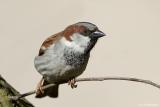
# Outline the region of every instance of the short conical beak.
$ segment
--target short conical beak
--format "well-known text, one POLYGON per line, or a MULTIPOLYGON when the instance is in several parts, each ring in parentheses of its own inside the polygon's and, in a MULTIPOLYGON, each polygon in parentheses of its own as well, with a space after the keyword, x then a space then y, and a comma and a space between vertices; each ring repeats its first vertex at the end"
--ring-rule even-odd
POLYGON ((91 34, 91 37, 98 38, 105 36, 106 36, 106 34, 99 30, 97 30, 91 34))

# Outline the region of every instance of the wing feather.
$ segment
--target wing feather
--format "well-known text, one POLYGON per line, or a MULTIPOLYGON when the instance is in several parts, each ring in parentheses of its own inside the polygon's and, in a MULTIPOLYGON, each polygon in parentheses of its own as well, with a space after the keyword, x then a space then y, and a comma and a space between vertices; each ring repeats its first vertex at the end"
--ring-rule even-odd
POLYGON ((45 51, 50 45, 55 44, 56 41, 57 43, 58 39, 59 41, 62 36, 62 32, 59 33, 55 34, 47 38, 42 44, 39 51, 39 56, 43 55, 45 51))

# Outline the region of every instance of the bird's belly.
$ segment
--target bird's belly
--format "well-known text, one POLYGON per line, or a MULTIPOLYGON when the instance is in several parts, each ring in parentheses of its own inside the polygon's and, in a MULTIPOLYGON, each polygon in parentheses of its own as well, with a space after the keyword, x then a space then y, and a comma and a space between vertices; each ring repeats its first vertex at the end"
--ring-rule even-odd
POLYGON ((47 81, 51 83, 57 83, 67 81, 80 75, 83 71, 84 70, 79 69, 75 69, 68 65, 62 65, 54 69, 41 72, 40 72, 47 81))
POLYGON ((53 83, 56 82, 66 81, 70 79, 78 76, 84 71, 85 67, 86 66, 76 67, 76 68, 71 65, 67 65, 65 61, 65 60, 57 58, 54 58, 54 61, 52 58, 44 57, 39 57, 35 58, 35 66, 37 70, 47 81, 52 83, 53 81, 53 83))
POLYGON ((52 83, 53 82, 59 82, 68 81, 68 80, 78 76, 83 72, 83 70, 79 70, 73 69, 69 66, 65 66, 67 67, 63 67, 63 69, 55 70, 51 71, 47 71, 50 73, 45 72, 47 73, 46 79, 48 79, 46 80, 52 83))

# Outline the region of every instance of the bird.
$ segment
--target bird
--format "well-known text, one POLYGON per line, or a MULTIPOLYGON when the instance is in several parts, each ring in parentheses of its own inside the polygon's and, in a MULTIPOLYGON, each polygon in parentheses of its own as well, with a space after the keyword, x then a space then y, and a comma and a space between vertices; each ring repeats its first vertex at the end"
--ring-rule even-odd
POLYGON ((69 85, 71 85, 71 88, 76 88, 75 82, 75 78, 82 74, 85 70, 90 56, 90 53, 93 48, 97 42, 97 40, 101 37, 105 36, 106 34, 99 30, 97 26, 95 24, 88 22, 78 22, 71 25, 67 26, 64 30, 49 37, 43 42, 40 48, 39 53, 35 58, 34 60, 34 64, 36 69, 42 76, 42 78, 38 84, 36 90, 36 98, 42 98, 46 96, 53 98, 57 98, 58 96, 58 92, 59 84, 63 83, 68 81, 69 85), (44 90, 41 88, 44 86, 52 83, 56 84, 55 86, 48 88, 44 90))

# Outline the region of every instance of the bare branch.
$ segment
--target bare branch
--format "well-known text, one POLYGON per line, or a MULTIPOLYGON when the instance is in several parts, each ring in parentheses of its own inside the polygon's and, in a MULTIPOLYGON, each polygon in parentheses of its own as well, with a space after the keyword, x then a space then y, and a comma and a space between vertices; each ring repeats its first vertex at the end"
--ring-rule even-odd
MULTIPOLYGON (((160 89, 160 85, 155 83, 156 82, 153 82, 149 80, 140 79, 136 78, 124 77, 89 77, 87 78, 78 78, 75 80, 76 82, 91 81, 97 81, 112 80, 123 80, 127 81, 140 82, 142 83, 151 85, 158 88, 159 89, 160 89)), ((13 96, 9 98, 12 100, 18 100, 22 98, 36 93, 36 90, 35 90, 28 92, 17 96, 13 96)), ((52 87, 56 84, 49 84, 45 86, 42 88, 44 90, 48 88, 52 87)), ((61 84, 67 83, 68 82, 65 82, 61 84)))

